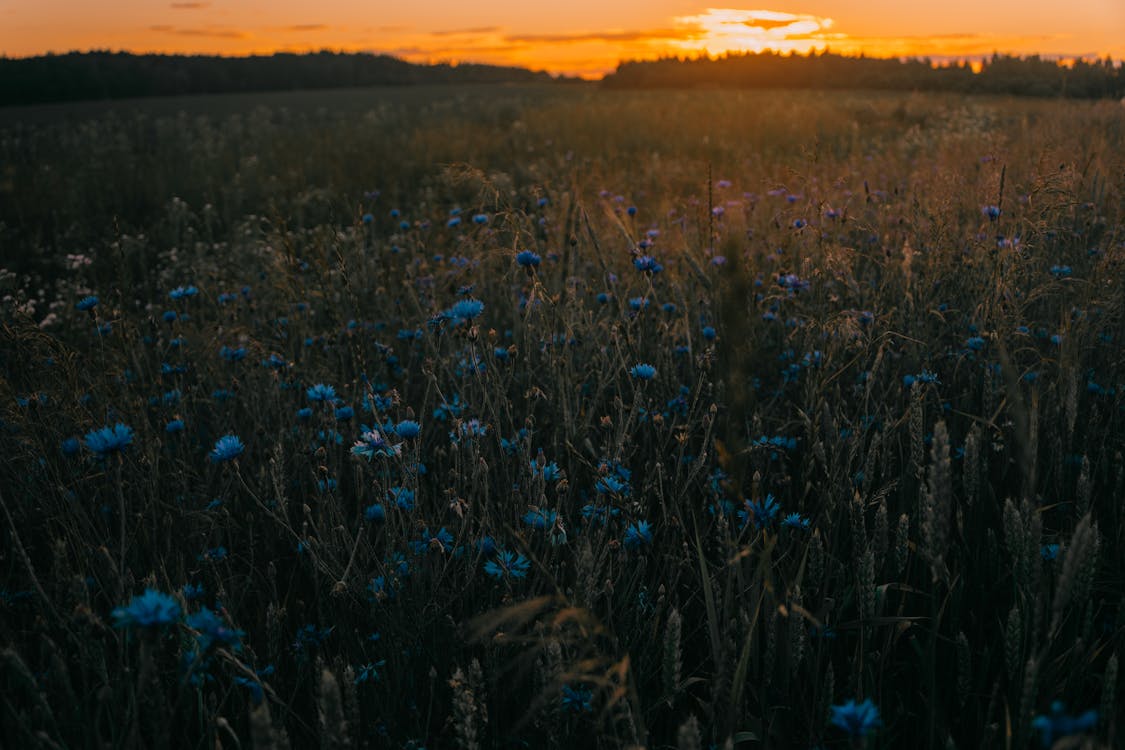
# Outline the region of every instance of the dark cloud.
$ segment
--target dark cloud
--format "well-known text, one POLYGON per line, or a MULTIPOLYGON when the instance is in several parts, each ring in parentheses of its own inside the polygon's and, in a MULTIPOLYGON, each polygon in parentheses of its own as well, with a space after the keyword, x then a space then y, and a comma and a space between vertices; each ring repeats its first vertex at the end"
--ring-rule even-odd
POLYGON ((149 27, 149 31, 172 34, 177 36, 198 37, 232 39, 247 39, 250 35, 246 32, 237 30, 229 29, 187 28, 180 28, 167 25, 154 25, 149 27))
POLYGON ((429 32, 430 36, 440 37, 466 35, 479 35, 496 33, 500 31, 500 27, 492 26, 486 27, 479 27, 463 29, 458 29, 442 30, 429 32))
POLYGON ((505 37, 505 41, 516 43, 549 44, 570 44, 592 42, 630 42, 688 40, 699 38, 702 34, 701 29, 685 27, 677 29, 619 31, 615 32, 594 32, 563 34, 540 34, 510 35, 505 37))

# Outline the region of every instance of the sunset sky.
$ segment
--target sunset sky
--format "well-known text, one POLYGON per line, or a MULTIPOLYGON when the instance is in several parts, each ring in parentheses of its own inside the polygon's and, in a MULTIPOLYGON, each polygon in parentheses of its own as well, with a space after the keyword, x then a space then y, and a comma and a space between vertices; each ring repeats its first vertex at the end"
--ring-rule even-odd
POLYGON ((325 49, 389 53, 416 62, 465 61, 523 65, 535 69, 594 77, 613 69, 619 60, 651 58, 661 55, 769 49, 804 52, 812 48, 880 56, 928 56, 938 58, 971 58, 995 51, 1061 57, 1098 56, 1125 60, 1125 0, 946 0, 922 4, 901 0, 870 0, 862 3, 833 0, 756 0, 751 5, 716 8, 688 0, 573 0, 548 4, 511 0, 417 0, 408 3, 383 0, 212 0, 208 1, 126 0, 0 0, 0 55, 15 57, 88 49, 236 55, 325 49))

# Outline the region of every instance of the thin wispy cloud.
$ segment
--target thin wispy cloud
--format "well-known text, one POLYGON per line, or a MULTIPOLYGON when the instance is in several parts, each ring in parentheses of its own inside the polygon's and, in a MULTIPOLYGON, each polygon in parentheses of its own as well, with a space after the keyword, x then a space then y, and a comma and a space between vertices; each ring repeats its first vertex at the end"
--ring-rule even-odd
POLYGON ((502 28, 495 26, 488 26, 484 27, 477 27, 473 28, 430 31, 429 35, 435 37, 462 36, 472 36, 492 34, 500 32, 502 28))
POLYGON ((175 10, 197 10, 204 9, 210 6, 210 2, 170 2, 170 7, 175 10))
POLYGON ((228 39, 245 39, 250 38, 250 34, 244 31, 228 29, 194 28, 183 28, 166 25, 154 25, 148 27, 150 31, 187 37, 194 37, 228 39))

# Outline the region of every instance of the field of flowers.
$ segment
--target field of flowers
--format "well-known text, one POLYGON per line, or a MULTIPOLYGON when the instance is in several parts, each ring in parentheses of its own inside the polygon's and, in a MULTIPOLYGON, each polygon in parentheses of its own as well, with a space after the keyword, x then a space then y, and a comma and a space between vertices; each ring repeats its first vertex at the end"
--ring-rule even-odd
POLYGON ((0 746, 16 748, 572 748, 1111 748, 1125 741, 1118 657, 1125 639, 1125 110, 1116 104, 879 94, 650 92, 494 88, 281 95, 231 111, 184 100, 102 111, 7 111, 0 130, 0 746))

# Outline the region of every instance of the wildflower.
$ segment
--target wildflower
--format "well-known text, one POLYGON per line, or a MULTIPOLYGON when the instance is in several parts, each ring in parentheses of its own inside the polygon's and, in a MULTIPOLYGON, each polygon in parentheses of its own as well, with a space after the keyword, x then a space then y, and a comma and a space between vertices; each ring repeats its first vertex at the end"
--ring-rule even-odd
POLYGON ((81 445, 79 440, 74 437, 69 437, 60 442, 60 446, 61 452, 66 456, 73 456, 79 452, 81 445))
POLYGON ((987 205, 982 207, 982 213, 989 218, 991 222, 997 220, 1001 213, 1001 209, 995 205, 987 205))
POLYGON ((441 527, 436 533, 431 534, 428 528, 424 528, 419 536, 418 540, 411 542, 411 546, 415 554, 421 554, 428 549, 443 552, 447 552, 451 550, 454 543, 454 537, 445 527, 441 527))
POLYGON ((388 498, 394 502, 397 507, 405 511, 409 511, 413 510, 415 503, 415 492, 405 487, 394 487, 387 491, 388 498))
POLYGON ((488 223, 489 219, 487 214, 480 213, 478 214, 474 214, 472 218, 473 223, 477 225, 483 225, 488 223))
POLYGON ((210 460, 214 463, 219 463, 228 461, 236 458, 243 453, 245 447, 239 437, 233 434, 229 434, 222 437, 217 440, 213 449, 210 454, 210 460))
POLYGON ((583 686, 573 688, 568 685, 564 685, 562 689, 561 702, 562 708, 573 713, 587 713, 592 711, 592 702, 593 696, 591 691, 587 688, 583 686))
POLYGON ((973 351, 979 351, 984 349, 986 344, 985 339, 976 335, 966 340, 966 344, 967 348, 973 351))
POLYGON ((306 389, 306 396, 310 402, 333 402, 336 397, 336 392, 332 386, 321 383, 318 383, 306 389))
POLYGON ((1035 717, 1032 722, 1032 727, 1040 732, 1042 747, 1047 748, 1054 746, 1056 740, 1095 729, 1098 722, 1098 710, 1091 709, 1077 716, 1066 715, 1064 703, 1056 701, 1051 704, 1050 714, 1035 717))
POLYGON ((195 601, 201 599, 204 595, 204 588, 202 584, 197 584, 187 583, 182 587, 181 592, 186 601, 195 601))
POLYGON ((121 423, 117 423, 112 427, 107 426, 90 432, 85 435, 85 443, 87 448, 102 458, 112 453, 122 451, 133 443, 133 432, 132 428, 121 423))
POLYGON ((636 270, 641 272, 655 274, 659 273, 663 270, 663 266, 654 258, 648 255, 643 255, 633 260, 636 270))
POLYGON ((541 257, 532 251, 528 250, 523 250, 516 255, 516 261, 519 266, 530 269, 540 266, 541 261, 541 257))
POLYGON ((632 550, 636 550, 644 546, 652 545, 652 533, 650 523, 643 520, 634 523, 627 527, 624 537, 623 542, 626 548, 632 550))
POLYGON ((352 455, 365 457, 369 460, 377 456, 384 457, 394 457, 401 454, 401 444, 390 445, 378 429, 369 429, 361 425, 362 432, 359 440, 355 442, 351 450, 352 455))
POLYGON ((615 494, 628 495, 630 490, 629 483, 613 475, 607 475, 598 479, 595 485, 595 491, 601 494, 615 494))
POLYGON ((93 310, 98 304, 100 300, 97 296, 90 295, 83 298, 76 303, 76 309, 84 312, 93 310))
POLYGON ((493 560, 486 562, 484 568, 486 573, 497 580, 501 580, 505 578, 525 578, 530 567, 530 563, 524 555, 505 550, 498 550, 493 560))
POLYGON ((172 434, 181 432, 186 428, 182 419, 175 419, 168 422, 165 426, 165 433, 172 434))
POLYGON ((630 368, 629 373, 633 378, 646 381, 651 380, 655 377, 657 372, 655 367, 649 364, 641 363, 630 368))
POLYGON ((790 513, 785 516, 781 523, 782 527, 792 528, 798 530, 808 530, 810 527, 810 523, 809 519, 805 518, 798 513, 790 513))
POLYGON ((533 509, 527 512, 523 517, 524 523, 532 528, 543 530, 554 526, 557 520, 557 512, 548 510, 533 509))
POLYGON ((381 504, 376 503, 365 508, 364 513, 364 517, 368 522, 379 523, 385 521, 386 516, 384 508, 381 504))
POLYGON ((199 612, 189 615, 187 619, 187 625, 198 632, 197 640, 202 651, 206 651, 213 645, 224 646, 236 651, 241 649, 241 638, 245 635, 243 631, 228 627, 218 615, 207 607, 203 607, 199 612))
POLYGON ((305 421, 311 418, 312 414, 312 410, 307 407, 303 407, 296 412, 296 415, 299 420, 305 421))
POLYGON ((1040 550, 1042 559, 1045 561, 1052 561, 1056 560, 1060 549, 1060 545, 1056 543, 1052 543, 1043 545, 1040 550))
POLYGON ((337 421, 349 421, 354 415, 354 409, 350 406, 345 405, 336 409, 334 414, 337 421))
POLYGON ((443 313, 443 317, 456 325, 470 321, 480 315, 483 311, 484 307, 484 303, 476 299, 468 298, 459 301, 443 313))
POLYGON ((704 326, 702 329, 702 334, 705 340, 713 340, 717 337, 717 333, 715 328, 711 326, 704 326))
POLYGON ((356 670, 356 676, 353 683, 357 685, 367 682, 375 682, 381 680, 381 675, 377 671, 385 665, 386 661, 381 659, 380 661, 359 666, 356 670))
POLYGON ((174 300, 193 297, 199 294, 199 290, 193 285, 186 286, 181 286, 174 289, 169 292, 169 297, 174 300))
POLYGON ((763 500, 752 501, 747 499, 744 504, 744 510, 739 511, 738 515, 744 526, 752 523, 758 529, 765 529, 772 525, 779 511, 779 507, 772 494, 768 494, 763 500))
POLYGON ((878 709, 869 699, 857 705, 853 699, 844 704, 831 706, 832 715, 829 723, 845 731, 849 736, 855 738, 867 735, 882 725, 878 709))
POLYGON ((410 439, 418 436, 420 432, 420 424, 412 420, 403 420, 396 424, 394 430, 399 437, 406 439, 410 439))
POLYGON ((224 345, 220 350, 220 357, 232 363, 243 360, 247 355, 247 350, 243 347, 232 348, 224 345))
POLYGON ((135 626, 147 628, 164 626, 176 622, 180 616, 181 610, 177 601, 170 595, 149 588, 141 595, 134 597, 127 606, 114 609, 112 613, 116 627, 130 627, 135 626))

